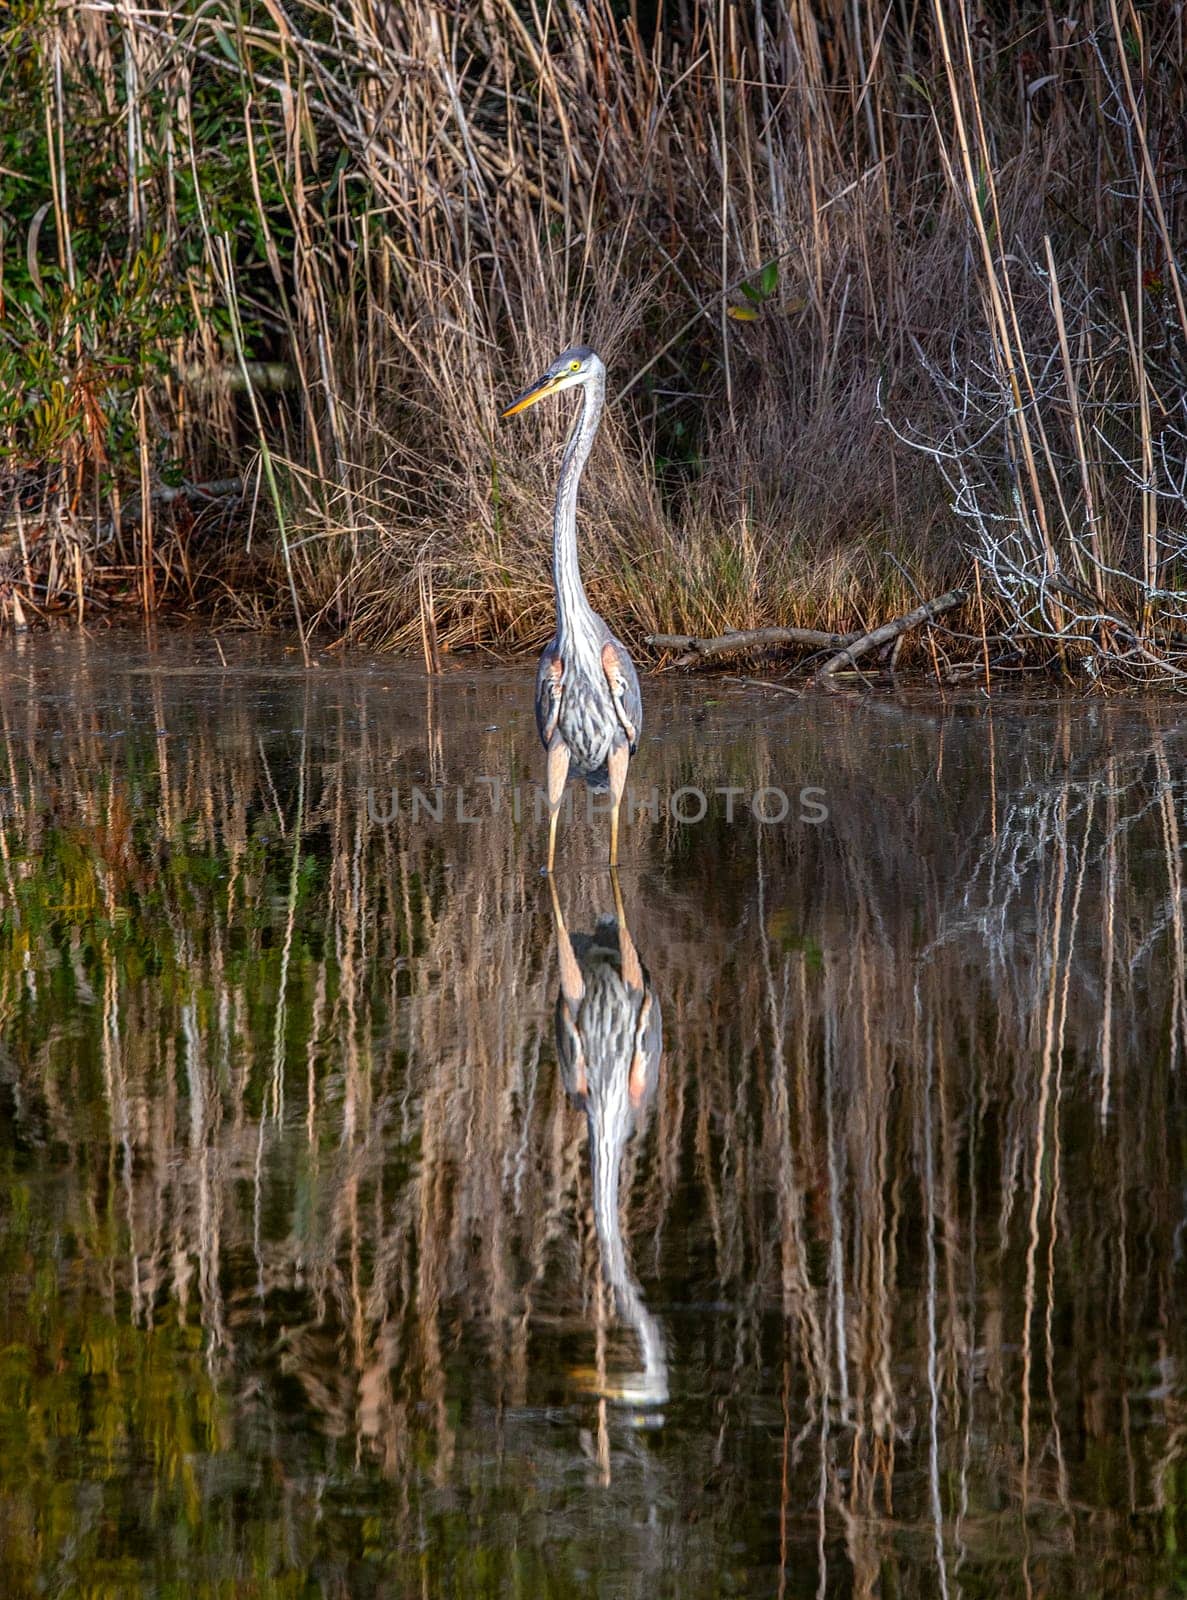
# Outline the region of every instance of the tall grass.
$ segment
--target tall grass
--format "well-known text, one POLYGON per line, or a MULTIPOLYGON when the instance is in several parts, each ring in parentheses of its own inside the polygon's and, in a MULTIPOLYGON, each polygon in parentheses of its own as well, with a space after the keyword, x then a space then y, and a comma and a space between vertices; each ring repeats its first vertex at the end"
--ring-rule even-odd
POLYGON ((848 630, 978 575, 991 629, 1045 655, 1108 657, 1135 670, 1176 670, 1187 626, 1178 597, 1185 520, 1183 210, 1178 134, 1185 112, 1183 19, 1172 9, 1095 0, 1064 20, 1039 5, 1007 5, 975 18, 957 3, 676 5, 403 2, 112 10, 32 2, 9 21, 1 70, 4 449, 12 480, 3 559, 8 592, 38 605, 211 602, 250 619, 296 604, 313 625, 373 643, 415 644, 429 604, 441 646, 538 642, 548 631, 547 512, 563 416, 539 416, 502 431, 497 404, 571 339, 596 342, 610 366, 612 406, 585 493, 586 558, 593 595, 631 637, 794 622, 848 630))

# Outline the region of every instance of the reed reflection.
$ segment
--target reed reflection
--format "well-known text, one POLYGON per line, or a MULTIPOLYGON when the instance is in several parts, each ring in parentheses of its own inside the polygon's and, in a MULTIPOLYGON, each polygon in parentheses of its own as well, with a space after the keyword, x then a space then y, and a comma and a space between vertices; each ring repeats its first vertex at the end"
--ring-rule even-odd
POLYGON ((196 675, 188 642, 145 660, 86 639, 29 641, 0 701, 0 1515, 6 1594, 208 1592, 251 1570, 269 1594, 317 1584, 328 1594, 720 1595, 727 1563, 740 1593, 1169 1594, 1183 1589, 1187 1543, 1187 960, 1183 922, 1187 728, 1178 706, 1060 702, 1016 709, 779 699, 764 721, 726 702, 656 717, 681 733, 648 748, 648 783, 758 788, 828 777, 828 829, 728 824, 649 828, 640 849, 654 897, 624 884, 630 923, 603 876, 559 917, 540 892, 539 830, 482 807, 477 823, 369 815, 367 792, 519 775, 521 681, 391 686, 367 671, 306 674, 279 659, 196 675), (573 1378, 597 1338, 596 1407, 573 1378))
POLYGON ((621 1223, 619 1187, 624 1148, 633 1133, 640 1131, 656 1095, 663 1049, 661 1005, 629 931, 618 874, 611 870, 615 914, 600 916, 593 933, 568 933, 554 879, 550 884, 560 975, 555 1017, 558 1062, 569 1101, 586 1115, 594 1219, 604 1279, 612 1291, 619 1316, 632 1328, 639 1342, 643 1370, 607 1383, 599 1372, 599 1386, 607 1397, 642 1406, 661 1406, 668 1399, 668 1367, 662 1329, 648 1309, 629 1263, 621 1223))

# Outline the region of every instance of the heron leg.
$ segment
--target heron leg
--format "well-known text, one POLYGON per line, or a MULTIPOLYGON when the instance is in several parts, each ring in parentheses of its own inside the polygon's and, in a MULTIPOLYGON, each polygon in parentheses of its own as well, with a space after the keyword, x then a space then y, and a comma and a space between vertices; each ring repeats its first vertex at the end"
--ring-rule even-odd
POLYGON ((554 738, 548 749, 547 762, 547 785, 550 816, 547 872, 552 873, 554 865, 555 845, 558 819, 570 762, 570 753, 567 745, 559 738, 554 738))
POLYGON ((617 866, 619 817, 621 801, 625 789, 627 772, 629 763, 629 749, 623 742, 611 750, 607 760, 608 773, 612 800, 611 821, 611 835, 609 865, 613 868, 617 866))

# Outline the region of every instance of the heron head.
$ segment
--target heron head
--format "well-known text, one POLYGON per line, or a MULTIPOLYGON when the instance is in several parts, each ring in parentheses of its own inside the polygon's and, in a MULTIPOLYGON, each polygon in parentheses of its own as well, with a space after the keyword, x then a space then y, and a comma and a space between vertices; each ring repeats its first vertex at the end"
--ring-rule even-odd
POLYGON ((575 346, 566 350, 552 362, 542 377, 516 398, 501 414, 504 419, 525 410, 545 398, 577 385, 583 384, 592 377, 605 372, 601 362, 594 351, 584 346, 575 346))

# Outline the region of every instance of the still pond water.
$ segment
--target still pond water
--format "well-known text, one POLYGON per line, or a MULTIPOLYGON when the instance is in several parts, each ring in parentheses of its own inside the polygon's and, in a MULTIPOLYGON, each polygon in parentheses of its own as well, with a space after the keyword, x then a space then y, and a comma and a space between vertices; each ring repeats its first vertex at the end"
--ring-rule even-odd
POLYGON ((708 680, 646 684, 647 728, 631 777, 642 812, 625 830, 618 884, 603 867, 607 822, 577 813, 563 830, 555 900, 539 870, 547 833, 531 802, 540 767, 528 668, 424 677, 386 662, 303 669, 276 647, 170 636, 158 641, 42 637, 3 646, 0 676, 0 1593, 7 1596, 945 1596, 1154 1596, 1187 1594, 1187 973, 1183 928, 1187 833, 1187 710, 1177 702, 784 696, 708 680))

